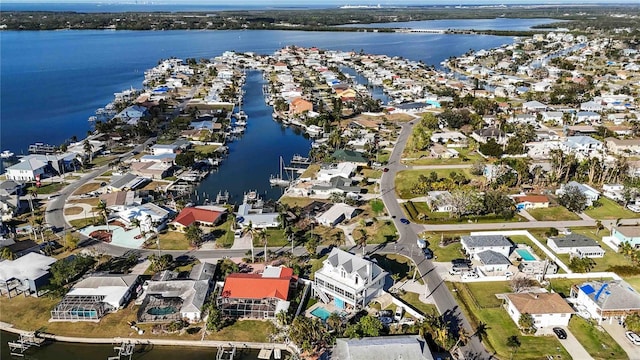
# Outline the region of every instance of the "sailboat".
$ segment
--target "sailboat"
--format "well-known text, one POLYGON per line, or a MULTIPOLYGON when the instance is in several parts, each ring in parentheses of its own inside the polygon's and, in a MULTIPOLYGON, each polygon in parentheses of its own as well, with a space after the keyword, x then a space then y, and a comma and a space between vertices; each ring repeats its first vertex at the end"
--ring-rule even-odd
POLYGON ((284 162, 282 156, 280 156, 280 170, 279 175, 271 175, 270 179, 269 180, 271 186, 281 186, 285 187, 290 185, 291 184, 291 180, 283 178, 283 174, 284 162))

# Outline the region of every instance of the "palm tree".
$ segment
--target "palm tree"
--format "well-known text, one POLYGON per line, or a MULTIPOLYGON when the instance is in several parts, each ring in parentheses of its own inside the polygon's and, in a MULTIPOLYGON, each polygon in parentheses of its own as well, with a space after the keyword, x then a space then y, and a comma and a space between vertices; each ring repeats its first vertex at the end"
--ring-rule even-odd
POLYGON ((361 237, 357 239, 357 244, 362 247, 362 251, 363 257, 365 254, 365 248, 367 244, 368 236, 368 235, 365 229, 363 228, 360 229, 361 237))
POLYGON ((101 214, 102 214, 105 220, 105 223, 107 227, 107 231, 110 231, 109 227, 108 216, 108 209, 105 201, 102 200, 101 199, 96 207, 100 213, 101 214))
POLYGON ((475 332, 473 335, 477 336, 480 341, 481 341, 487 336, 487 332, 488 328, 487 324, 482 322, 479 322, 475 330, 475 332))
POLYGON ((268 260, 267 249, 268 239, 268 235, 267 230, 263 228, 259 233, 259 237, 264 246, 264 254, 265 264, 268 260))
POLYGON ((192 246, 197 247, 202 241, 203 230, 196 224, 195 223, 190 225, 186 228, 185 235, 185 236, 189 242, 192 246))
POLYGON ((88 138, 84 140, 83 145, 83 149, 86 155, 89 159, 89 163, 90 162, 92 161, 92 157, 93 151, 92 153, 93 147, 93 146, 90 142, 88 138))
POLYGON ((461 344, 464 345, 468 341, 470 337, 468 332, 466 330, 461 324, 458 330, 458 338, 456 342, 452 347, 449 352, 453 352, 451 351, 455 349, 461 344))
POLYGON ((392 281, 393 279, 393 285, 391 286, 395 286, 395 285, 397 281, 398 279, 399 281, 400 275, 396 273, 395 273, 391 275, 392 281))
POLYGON ((517 335, 512 335, 507 338, 507 340, 506 344, 512 349, 511 352, 510 359, 514 358, 513 357, 514 352, 517 352, 517 350, 521 345, 521 343, 517 335))
POLYGON ((251 220, 246 228, 245 227, 244 234, 250 235, 251 239, 251 258, 253 264, 255 262, 253 241, 255 237, 257 234, 257 229, 253 228, 253 226, 251 220))
POLYGON ((15 253, 14 253, 7 247, 2 247, 4 248, 0 249, 0 257, 1 259, 10 260, 14 260, 16 257, 15 253))
POLYGON ((142 236, 141 222, 140 221, 138 218, 133 218, 131 221, 131 225, 138 228, 140 232, 140 236, 142 236))
POLYGON ((284 230, 284 235, 286 236, 287 240, 291 242, 291 253, 293 256, 294 248, 294 241, 295 239, 293 235, 294 235, 294 232, 292 227, 291 226, 287 226, 284 230))

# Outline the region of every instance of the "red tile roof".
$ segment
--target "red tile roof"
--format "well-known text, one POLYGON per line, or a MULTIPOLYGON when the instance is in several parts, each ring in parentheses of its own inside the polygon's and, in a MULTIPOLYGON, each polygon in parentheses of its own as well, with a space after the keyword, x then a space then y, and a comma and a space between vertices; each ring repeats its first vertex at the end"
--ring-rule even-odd
POLYGON ((182 210, 178 215, 174 221, 186 227, 192 224, 197 221, 204 223, 209 223, 213 224, 219 219, 223 212, 211 210, 191 207, 187 207, 182 210))
POLYGON ((222 297, 250 299, 277 298, 283 300, 288 300, 289 290, 290 284, 292 279, 293 269, 287 268, 283 268, 279 278, 265 278, 260 274, 250 274, 234 273, 227 276, 222 292, 222 297))

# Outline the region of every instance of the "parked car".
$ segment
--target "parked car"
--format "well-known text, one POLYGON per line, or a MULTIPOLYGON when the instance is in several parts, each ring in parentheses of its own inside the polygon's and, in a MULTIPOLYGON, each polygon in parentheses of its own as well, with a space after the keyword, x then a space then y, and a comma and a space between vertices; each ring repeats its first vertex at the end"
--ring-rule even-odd
POLYGON ((384 167, 383 172, 388 172, 389 170, 389 168, 385 168, 384 167))
POLYGON ((479 276, 477 272, 473 271, 465 271, 467 272, 463 272, 461 276, 462 279, 474 279, 479 278, 479 276))
POLYGON ((640 346, 640 335, 637 334, 632 331, 627 331, 626 330, 625 335, 629 341, 635 345, 636 345, 640 346))
POLYGON ((404 314, 404 309, 402 306, 398 306, 396 309, 394 317, 394 320, 398 322, 401 320, 404 314))
POLYGON ((400 221, 401 223, 406 224, 410 224, 410 221, 409 220, 405 218, 401 218, 400 221))
POLYGON ((565 330, 561 328, 557 327, 555 327, 552 329, 553 331, 559 339, 565 339, 567 338, 567 334, 565 330))
POLYGON ((424 254, 426 259, 432 259, 434 256, 432 250, 431 250, 428 248, 424 248, 423 251, 424 254))
POLYGON ((382 318, 383 317, 393 317, 394 313, 392 310, 380 310, 378 313, 378 317, 382 318))

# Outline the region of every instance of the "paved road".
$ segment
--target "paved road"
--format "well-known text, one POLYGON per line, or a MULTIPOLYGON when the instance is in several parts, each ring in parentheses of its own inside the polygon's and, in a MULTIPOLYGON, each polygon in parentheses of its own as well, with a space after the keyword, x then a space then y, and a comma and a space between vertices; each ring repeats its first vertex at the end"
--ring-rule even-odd
POLYGON ((443 232, 446 231, 460 231, 464 232, 469 231, 474 231, 489 230, 493 231, 506 230, 557 227, 555 228, 570 227, 591 227, 595 226, 595 220, 576 220, 574 221, 546 221, 524 222, 489 223, 470 223, 448 224, 438 224, 416 225, 418 227, 423 231, 443 232))
MULTIPOLYGON (((414 121, 403 124, 401 131, 387 166, 389 170, 383 173, 381 180, 382 199, 398 230, 400 238, 397 243, 395 252, 410 256, 417 266, 419 272, 428 287, 428 294, 432 296, 438 310, 442 315, 465 328, 468 333, 473 334, 475 330, 471 326, 468 320, 460 310, 456 301, 435 269, 433 263, 425 258, 420 249, 417 249, 417 234, 426 229, 422 226, 414 224, 403 224, 400 220, 404 215, 396 196, 394 187, 396 172, 409 168, 401 163, 401 156, 407 141, 411 133, 414 121)), ((478 338, 474 336, 461 349, 467 359, 489 359, 493 356, 488 353, 478 338)))

